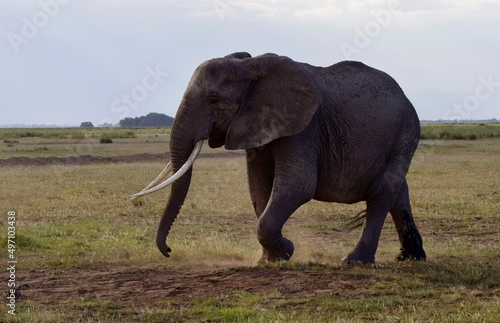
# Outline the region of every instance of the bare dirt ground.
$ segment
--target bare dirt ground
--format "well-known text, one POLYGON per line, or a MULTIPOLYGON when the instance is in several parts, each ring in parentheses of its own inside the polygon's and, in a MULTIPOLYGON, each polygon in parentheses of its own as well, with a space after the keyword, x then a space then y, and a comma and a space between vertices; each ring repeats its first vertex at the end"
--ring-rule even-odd
POLYGON ((34 304, 62 304, 79 301, 86 302, 96 301, 103 302, 111 302, 120 308, 126 308, 138 310, 169 304, 182 307, 182 304, 192 304, 198 300, 209 297, 221 300, 231 297, 234 291, 271 295, 271 302, 273 298, 304 299, 316 295, 332 293, 356 298, 365 292, 368 278, 360 274, 315 269, 289 270, 285 269, 279 270, 262 267, 237 267, 222 269, 185 270, 159 269, 141 269, 118 267, 95 269, 76 269, 62 274, 45 270, 34 270, 21 274, 20 280, 24 282, 21 294, 22 300, 28 300, 34 304))
MULTIPOLYGON (((2 159, 0 159, 0 167, 23 166, 36 166, 59 165, 86 165, 100 163, 127 163, 168 161, 170 157, 168 153, 158 154, 149 154, 145 153, 141 154, 108 157, 87 155, 64 157, 57 157, 53 156, 43 157, 13 157, 2 159)), ((236 153, 232 152, 226 152, 228 153, 206 154, 201 154, 199 158, 227 157, 242 156, 243 152, 236 153)))

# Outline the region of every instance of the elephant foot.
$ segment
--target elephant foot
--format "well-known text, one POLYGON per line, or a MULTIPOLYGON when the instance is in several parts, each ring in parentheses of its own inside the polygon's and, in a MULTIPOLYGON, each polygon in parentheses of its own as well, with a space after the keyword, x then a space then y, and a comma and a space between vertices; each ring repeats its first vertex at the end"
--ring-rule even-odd
POLYGON ((270 247, 264 247, 261 259, 259 260, 258 264, 263 264, 271 262, 288 261, 292 257, 294 250, 294 246, 292 242, 286 238, 282 237, 274 244, 270 247))
POLYGON ((400 250, 399 254, 396 256, 395 260, 400 261, 410 260, 421 261, 426 261, 426 254, 423 247, 422 239, 415 226, 414 229, 405 233, 402 237, 403 239, 400 250))
POLYGON ((347 256, 342 259, 342 262, 347 265, 368 265, 373 264, 375 263, 374 259, 361 259, 354 257, 347 256))
POLYGON ((374 253, 364 252, 359 248, 356 248, 355 250, 351 252, 348 256, 343 258, 342 260, 344 264, 355 265, 375 264, 375 258, 374 253))
POLYGON ((395 258, 396 261, 404 261, 408 260, 417 261, 425 261, 426 259, 426 255, 425 251, 421 248, 414 248, 412 249, 401 249, 399 253, 395 258))

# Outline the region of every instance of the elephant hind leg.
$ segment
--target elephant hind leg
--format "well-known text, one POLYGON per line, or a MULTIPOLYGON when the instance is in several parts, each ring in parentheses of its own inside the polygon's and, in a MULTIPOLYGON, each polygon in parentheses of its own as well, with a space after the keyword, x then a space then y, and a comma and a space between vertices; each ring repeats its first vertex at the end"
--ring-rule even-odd
POLYGON ((396 256, 396 260, 402 261, 405 260, 426 260, 426 254, 423 248, 423 244, 421 236, 415 224, 411 209, 407 182, 405 181, 402 186, 396 201, 390 210, 390 212, 396 227, 401 245, 400 253, 396 256))
POLYGON ((378 189, 373 191, 367 199, 367 206, 365 220, 363 230, 360 239, 352 252, 342 260, 346 263, 353 264, 369 264, 375 262, 375 254, 378 247, 379 240, 384 223, 388 213, 399 195, 399 188, 404 180, 404 178, 393 176, 394 173, 388 171, 387 175, 382 177, 378 185, 378 189))
POLYGON ((388 212, 388 207, 381 205, 377 201, 367 201, 367 207, 364 226, 361 236, 355 248, 348 256, 343 259, 344 262, 350 264, 369 264, 375 262, 375 254, 378 247, 378 243, 384 222, 388 212))

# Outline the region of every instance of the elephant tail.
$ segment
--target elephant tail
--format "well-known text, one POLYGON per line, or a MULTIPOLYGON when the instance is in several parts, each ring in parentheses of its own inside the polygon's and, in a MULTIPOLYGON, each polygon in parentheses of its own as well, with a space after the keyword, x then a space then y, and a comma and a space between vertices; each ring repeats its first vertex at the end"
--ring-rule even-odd
POLYGON ((367 210, 365 209, 360 212, 355 216, 347 223, 344 225, 343 229, 346 231, 351 231, 363 225, 365 217, 366 217, 366 212, 367 210))

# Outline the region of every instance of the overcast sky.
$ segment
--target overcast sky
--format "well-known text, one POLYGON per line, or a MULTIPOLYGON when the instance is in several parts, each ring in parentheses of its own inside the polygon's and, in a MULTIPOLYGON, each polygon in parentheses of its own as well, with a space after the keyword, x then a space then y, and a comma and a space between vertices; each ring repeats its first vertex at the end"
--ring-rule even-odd
POLYGON ((40 124, 77 125, 86 120, 95 124, 116 123, 124 117, 134 117, 157 111, 174 117, 182 95, 195 68, 203 61, 238 51, 246 51, 254 56, 272 52, 317 66, 327 66, 346 59, 357 60, 386 72, 396 79, 414 105, 421 119, 475 119, 500 118, 500 1, 496 0, 371 0, 367 1, 345 0, 320 1, 260 0, 209 0, 205 1, 115 0, 0 0, 0 125, 15 124, 40 124))

